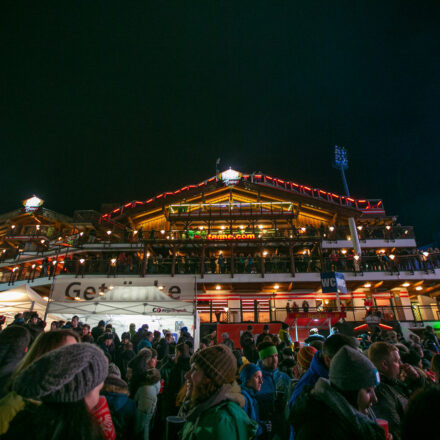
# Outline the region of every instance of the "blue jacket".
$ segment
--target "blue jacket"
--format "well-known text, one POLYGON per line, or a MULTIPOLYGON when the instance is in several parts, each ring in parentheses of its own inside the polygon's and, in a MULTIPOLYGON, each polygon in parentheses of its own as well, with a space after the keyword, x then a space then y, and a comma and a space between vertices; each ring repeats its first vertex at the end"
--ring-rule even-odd
POLYGON ((256 393, 255 390, 245 386, 246 385, 241 385, 241 392, 245 399, 245 405, 243 409, 250 418, 258 423, 258 429, 256 437, 259 437, 263 432, 262 426, 259 417, 259 412, 258 403, 255 397, 256 393))
MULTIPOLYGON (((328 379, 329 371, 323 361, 321 357, 321 350, 315 353, 309 368, 306 373, 302 376, 296 385, 293 392, 289 402, 289 408, 292 408, 296 400, 299 396, 303 390, 304 386, 314 386, 320 377, 328 379)), ((294 433, 292 427, 290 429, 290 440, 294 440, 294 433)))
POLYGON ((264 367, 260 360, 258 363, 262 371, 263 377, 263 383, 261 389, 256 395, 259 406, 260 420, 272 422, 273 438, 285 438, 285 433, 283 432, 287 427, 285 420, 285 411, 286 405, 289 400, 291 389, 291 380, 288 375, 278 370, 269 370, 264 367))
POLYGON ((311 363, 309 368, 306 373, 302 376, 296 385, 293 392, 289 402, 289 407, 292 407, 297 397, 301 394, 303 387, 309 385, 313 387, 320 377, 328 379, 329 372, 326 366, 321 358, 321 351, 318 351, 314 356, 311 363))
POLYGON ((137 433, 135 429, 137 418, 137 410, 136 405, 133 400, 126 395, 121 393, 109 392, 104 392, 103 394, 106 398, 112 418, 117 436, 116 439, 136 438, 137 433))

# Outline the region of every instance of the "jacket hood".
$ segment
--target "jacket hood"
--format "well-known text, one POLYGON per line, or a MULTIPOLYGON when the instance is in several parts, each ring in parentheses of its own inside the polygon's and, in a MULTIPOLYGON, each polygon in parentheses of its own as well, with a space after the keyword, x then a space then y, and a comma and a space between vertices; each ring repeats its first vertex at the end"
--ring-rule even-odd
POLYGON ((347 424, 355 426, 353 427, 361 432, 362 429, 362 424, 373 422, 370 418, 360 412, 355 408, 336 390, 330 384, 329 380, 320 377, 312 391, 313 396, 324 403, 338 413, 342 419, 346 420, 347 424))
POLYGON ((313 356, 309 369, 319 377, 328 379, 329 375, 329 371, 323 361, 321 357, 321 351, 319 351, 313 356))
POLYGON ((109 408, 116 410, 114 411, 119 411, 127 402, 129 398, 128 395, 124 394, 116 393, 112 392, 108 393, 104 393, 104 394, 106 398, 109 408))

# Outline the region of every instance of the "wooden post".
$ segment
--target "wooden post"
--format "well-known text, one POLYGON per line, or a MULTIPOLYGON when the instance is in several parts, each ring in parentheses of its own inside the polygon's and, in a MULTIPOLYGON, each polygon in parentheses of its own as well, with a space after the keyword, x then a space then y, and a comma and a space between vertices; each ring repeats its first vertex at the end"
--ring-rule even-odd
POLYGON ((233 244, 231 244, 230 257, 230 262, 231 278, 234 278, 234 248, 233 244))
POLYGON ((201 274, 201 278, 204 278, 205 268, 205 251, 206 245, 204 244, 202 245, 201 260, 201 268, 200 272, 201 274))
POLYGON ((173 248, 172 264, 171 271, 171 276, 174 277, 175 275, 175 271, 176 255, 176 250, 174 246, 173 248))
POLYGON ((291 265, 291 271, 292 277, 295 277, 295 263, 293 251, 293 246, 291 243, 289 246, 289 250, 291 265))

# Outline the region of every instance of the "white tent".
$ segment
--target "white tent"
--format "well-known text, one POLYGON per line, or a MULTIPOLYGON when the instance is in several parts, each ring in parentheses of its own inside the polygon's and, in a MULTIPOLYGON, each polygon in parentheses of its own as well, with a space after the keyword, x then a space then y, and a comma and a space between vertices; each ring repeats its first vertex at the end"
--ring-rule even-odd
MULTIPOLYGON (((33 311, 37 312, 41 318, 43 318, 47 307, 47 302, 42 297, 26 284, 0 292, 0 314, 7 316, 7 323, 13 319, 14 315, 20 312, 33 311)), ((57 319, 55 318, 57 317, 51 316, 49 321, 57 319)))
POLYGON ((154 286, 115 286, 114 289, 108 291, 103 295, 91 300, 65 300, 50 301, 48 305, 48 312, 69 319, 74 315, 78 315, 81 321, 92 325, 101 320, 111 323, 118 333, 127 331, 130 323, 134 323, 139 326, 147 322, 152 330, 161 330, 165 328, 174 332, 183 326, 193 329, 194 323, 194 305, 191 303, 175 300, 154 286))

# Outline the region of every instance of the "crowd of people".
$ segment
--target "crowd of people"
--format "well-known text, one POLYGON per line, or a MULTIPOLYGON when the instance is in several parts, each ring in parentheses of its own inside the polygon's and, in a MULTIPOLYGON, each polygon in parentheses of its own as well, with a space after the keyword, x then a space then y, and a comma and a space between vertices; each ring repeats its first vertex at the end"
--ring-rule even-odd
POLYGON ((197 350, 188 328, 181 328, 178 335, 169 330, 152 330, 147 323, 138 328, 133 324, 119 336, 111 324, 101 321, 92 328, 74 315, 70 321, 52 322, 48 330, 36 313, 16 314, 14 321, 0 331, 0 439, 23 439, 31 433, 35 439, 135 439, 229 440, 346 439, 370 439, 407 440, 428 436, 440 405, 440 343, 433 329, 429 327, 419 336, 411 332, 407 340, 397 331, 384 331, 377 327, 356 338, 335 332, 326 337, 314 328, 302 344, 292 342, 287 324, 282 323, 277 334, 271 334, 269 325, 265 325, 261 334, 255 334, 251 324, 242 332, 239 341, 233 341, 227 333, 220 335, 221 343, 217 343, 216 331, 204 335, 197 350))

